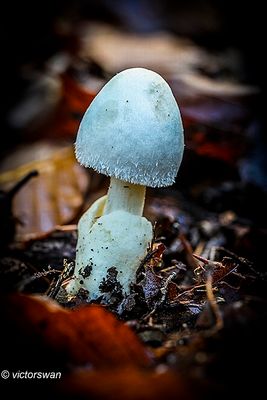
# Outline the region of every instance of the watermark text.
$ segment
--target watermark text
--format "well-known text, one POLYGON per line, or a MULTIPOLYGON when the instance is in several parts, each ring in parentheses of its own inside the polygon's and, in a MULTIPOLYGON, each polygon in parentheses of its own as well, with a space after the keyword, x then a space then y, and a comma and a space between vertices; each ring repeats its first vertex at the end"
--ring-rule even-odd
POLYGON ((6 380, 8 379, 12 379, 17 380, 15 379, 21 380, 26 379, 31 380, 50 379, 54 380, 62 378, 61 377, 61 372, 55 371, 36 371, 22 370, 12 371, 6 370, 2 370, 0 374, 2 379, 6 380))

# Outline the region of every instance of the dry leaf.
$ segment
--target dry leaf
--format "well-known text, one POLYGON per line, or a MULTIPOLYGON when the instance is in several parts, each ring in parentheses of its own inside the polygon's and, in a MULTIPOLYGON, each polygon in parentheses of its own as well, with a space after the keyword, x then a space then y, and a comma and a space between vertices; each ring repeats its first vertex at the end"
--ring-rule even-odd
POLYGON ((110 370, 99 373, 98 371, 93 372, 83 371, 67 375, 60 384, 60 388, 65 396, 72 396, 72 398, 100 399, 119 400, 160 400, 164 399, 173 400, 189 400, 195 398, 192 387, 190 387, 188 382, 179 375, 166 370, 161 373, 149 371, 143 371, 136 368, 127 368, 114 371, 110 370))
MULTIPOLYGON (((6 319, 2 333, 6 334, 6 345, 10 344, 14 364, 20 357, 20 352, 26 351, 30 343, 32 351, 32 357, 37 357, 34 353, 38 354, 37 359, 44 360, 56 353, 56 362, 60 360, 79 366, 84 365, 90 365, 99 369, 114 368, 133 366, 144 367, 149 365, 150 361, 146 351, 130 328, 118 320, 101 306, 93 305, 88 305, 74 311, 65 309, 45 297, 21 295, 10 296, 3 300, 5 304, 5 313, 6 319), (13 333, 21 341, 14 344, 8 335, 13 333)), ((55 360, 50 362, 54 366, 55 360)))
POLYGON ((1 169, 6 171, 0 174, 0 184, 1 188, 7 190, 26 174, 32 170, 37 170, 39 174, 23 187, 15 196, 13 206, 13 213, 20 222, 17 226, 17 234, 16 239, 20 241, 24 241, 38 238, 54 230, 57 225, 62 225, 71 221, 77 214, 83 203, 84 195, 90 182, 89 177, 84 169, 80 167, 75 158, 74 153, 73 146, 57 145, 46 142, 38 142, 31 145, 25 146, 15 152, 4 161, 1 169))
POLYGON ((86 110, 96 95, 95 91, 90 91, 87 87, 83 86, 76 81, 69 75, 67 73, 60 75, 60 79, 62 87, 62 96, 52 118, 48 123, 44 125, 42 132, 44 137, 53 139, 56 138, 75 138, 79 127, 80 122, 86 110))
MULTIPOLYGON (((51 140, 74 138, 77 132, 81 118, 95 96, 101 86, 101 82, 95 82, 93 77, 89 80, 81 82, 69 71, 62 72, 53 70, 53 66, 49 66, 47 72, 41 74, 36 71, 32 71, 30 79, 31 83, 25 93, 22 99, 10 112, 8 118, 10 125, 17 129, 21 129, 24 135, 29 139, 51 138, 51 140)), ((71 67, 75 67, 75 61, 71 67)))
POLYGON ((233 51, 226 50, 220 54, 216 55, 197 45, 188 39, 181 38, 166 32, 161 32, 146 34, 127 33, 104 24, 90 24, 84 26, 83 33, 83 45, 81 51, 81 55, 85 58, 91 57, 101 65, 104 65, 107 70, 115 73, 127 68, 142 66, 156 71, 162 74, 169 80, 183 83, 184 87, 181 91, 174 92, 180 100, 185 97, 187 98, 194 97, 200 94, 207 96, 220 97, 237 97, 257 94, 259 90, 257 87, 246 85, 233 79, 236 70, 240 63, 241 57, 237 50, 233 51), (221 73, 222 77, 219 79, 220 74, 225 68, 234 75, 227 79, 221 73), (200 69, 212 74, 215 71, 217 75, 216 79, 200 73, 200 69))

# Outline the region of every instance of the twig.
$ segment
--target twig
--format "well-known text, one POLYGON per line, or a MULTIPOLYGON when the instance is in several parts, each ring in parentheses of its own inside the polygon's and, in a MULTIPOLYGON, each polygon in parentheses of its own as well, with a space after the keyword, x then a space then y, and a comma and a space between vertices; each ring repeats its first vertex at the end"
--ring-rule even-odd
POLYGON ((191 244, 189 242, 182 233, 180 233, 179 238, 180 239, 183 246, 186 254, 186 258, 189 266, 194 270, 199 268, 200 266, 197 262, 193 255, 193 252, 191 244))
POLYGON ((53 281, 48 289, 47 293, 46 293, 48 297, 53 298, 55 298, 59 291, 61 286, 62 282, 68 278, 69 278, 74 269, 74 262, 70 262, 69 264, 65 258, 63 261, 63 264, 64 268, 57 280, 58 281, 53 281))
POLYGON ((64 232, 73 231, 77 230, 77 224, 71 224, 67 225, 56 225, 55 229, 58 231, 64 232))
POLYGON ((210 273, 207 274, 206 289, 207 299, 209 303, 211 309, 215 317, 216 321, 215 327, 213 327, 217 330, 220 330, 223 326, 223 321, 221 313, 216 300, 216 297, 214 296, 212 284, 212 274, 210 273))
POLYGON ((196 285, 184 291, 176 296, 176 298, 170 303, 172 304, 176 302, 178 298, 179 298, 185 295, 186 294, 188 294, 194 292, 194 290, 201 288, 204 288, 205 286, 205 284, 199 284, 201 285, 196 285))

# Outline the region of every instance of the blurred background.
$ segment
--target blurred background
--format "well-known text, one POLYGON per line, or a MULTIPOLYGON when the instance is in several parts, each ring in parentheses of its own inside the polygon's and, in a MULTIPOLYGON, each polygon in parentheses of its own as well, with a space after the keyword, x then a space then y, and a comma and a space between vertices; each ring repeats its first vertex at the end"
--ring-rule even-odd
MULTIPOLYGON (((186 84, 207 85, 213 81, 214 88, 202 88, 203 91, 213 90, 215 97, 220 95, 220 88, 215 84, 230 83, 254 87, 254 92, 262 88, 265 70, 262 54, 262 9, 259 1, 241 7, 232 2, 219 0, 153 0, 76 0, 52 1, 48 0, 40 5, 35 2, 25 1, 15 6, 11 0, 2 11, 1 31, 2 67, 2 92, 4 96, 2 110, 5 117, 3 127, 9 132, 13 130, 12 135, 6 135, 13 146, 15 140, 19 140, 19 128, 26 128, 38 114, 42 105, 29 100, 22 111, 18 107, 30 90, 34 91, 41 74, 60 75, 70 68, 74 69, 79 82, 86 86, 86 79, 92 75, 105 80, 111 75, 128 66, 141 65, 160 70, 172 81, 182 80, 181 75, 187 74, 186 84), (188 82, 190 74, 204 82, 188 82)), ((248 107, 259 119, 264 116, 259 95, 248 107)), ((233 87, 231 93, 222 93, 221 97, 228 94, 237 97, 241 94, 237 87, 233 87)), ((48 100, 39 88, 39 102, 48 100)), ((183 102, 184 93, 177 92, 178 101, 183 102)), ((193 95, 192 90, 188 89, 186 94, 187 98, 193 95)), ((95 91, 100 88, 92 86, 90 90, 95 91)), ((56 92, 56 81, 53 90, 56 92)))
MULTIPOLYGON (((152 69, 161 74, 170 84, 181 110, 185 128, 186 149, 184 159, 175 184, 171 191, 175 191, 191 202, 209 213, 231 213, 227 217, 238 224, 238 234, 246 241, 248 232, 241 228, 253 225, 257 231, 252 233, 253 240, 262 243, 266 226, 266 156, 265 112, 263 108, 265 66, 263 62, 263 12, 260 1, 239 5, 234 2, 218 0, 124 0, 76 0, 54 1, 8 3, 2 11, 1 31, 2 101, 2 132, 0 185, 3 191, 9 190, 21 179, 37 168, 40 177, 32 179, 14 198, 15 214, 19 221, 17 228, 18 239, 25 240, 53 230, 56 226, 76 221, 85 205, 84 198, 88 206, 108 186, 104 178, 78 167, 73 155, 73 145, 81 117, 96 94, 108 79, 125 68, 139 66, 152 69)), ((249 239, 250 251, 245 241, 239 246, 231 244, 233 250, 241 249, 242 255, 255 256, 255 249, 249 239)), ((166 188, 163 195, 171 194, 166 188)))

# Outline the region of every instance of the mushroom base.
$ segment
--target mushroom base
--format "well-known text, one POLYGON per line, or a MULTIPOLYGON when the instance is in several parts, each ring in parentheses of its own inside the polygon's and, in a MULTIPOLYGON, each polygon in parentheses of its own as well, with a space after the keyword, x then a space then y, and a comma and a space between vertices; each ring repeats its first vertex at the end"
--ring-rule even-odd
POLYGON ((76 264, 74 278, 65 289, 71 294, 76 294, 82 288, 88 291, 88 300, 94 300, 101 299, 103 303, 109 303, 114 296, 123 300, 126 296, 130 294, 131 285, 136 282, 136 273, 142 261, 145 257, 153 236, 152 224, 146 218, 120 210, 114 211, 98 218, 97 212, 103 209, 106 198, 101 198, 84 214, 80 220, 78 228, 79 235, 77 246, 76 264))

